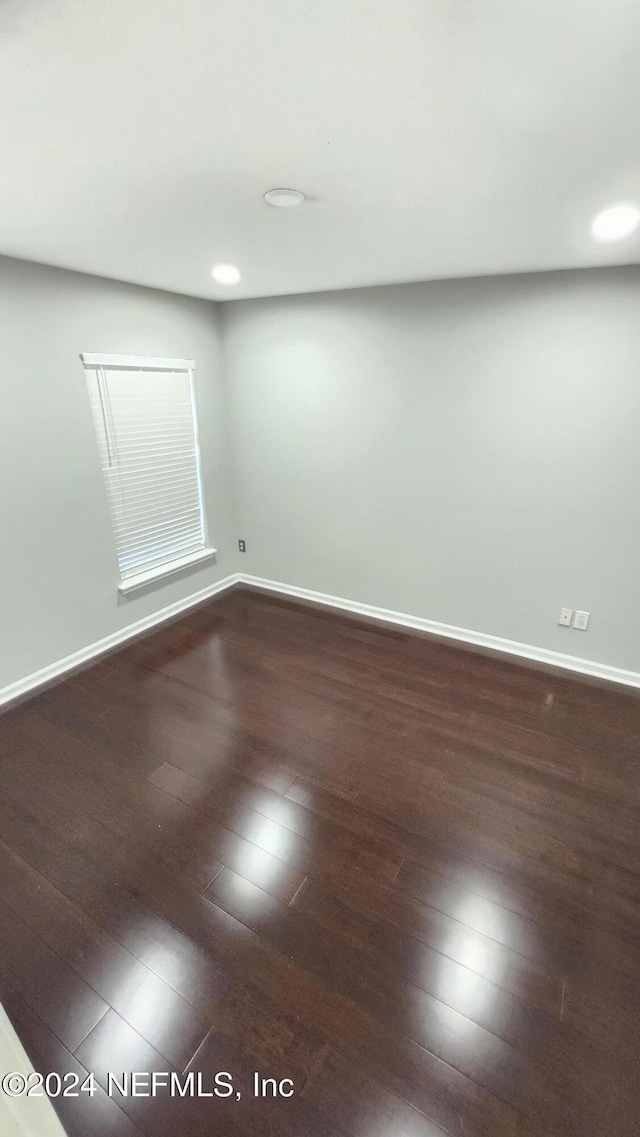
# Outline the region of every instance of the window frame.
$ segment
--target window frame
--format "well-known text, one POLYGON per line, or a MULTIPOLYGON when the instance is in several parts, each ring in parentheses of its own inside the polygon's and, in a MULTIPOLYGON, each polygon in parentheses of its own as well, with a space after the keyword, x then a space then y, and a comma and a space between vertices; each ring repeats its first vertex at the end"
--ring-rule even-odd
MULTIPOLYGON (((123 575, 119 563, 111 508, 107 507, 116 556, 116 563, 120 579, 118 591, 125 595, 197 564, 214 558, 218 550, 211 545, 207 520, 197 404, 194 378, 195 360, 187 359, 81 352, 80 356, 87 384, 90 372, 126 370, 149 371, 178 371, 188 374, 194 438, 197 481, 203 546, 158 564, 123 575)), ((107 489, 101 461, 100 470, 106 497, 107 489)))

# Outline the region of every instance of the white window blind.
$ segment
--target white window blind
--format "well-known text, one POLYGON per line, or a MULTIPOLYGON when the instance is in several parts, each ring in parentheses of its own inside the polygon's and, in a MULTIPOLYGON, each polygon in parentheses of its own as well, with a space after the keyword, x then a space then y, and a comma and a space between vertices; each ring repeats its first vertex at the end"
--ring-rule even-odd
POLYGON ((135 581, 135 577, 160 575, 175 563, 189 563, 189 556, 206 549, 196 412, 193 389, 193 362, 188 360, 142 359, 84 354, 81 358, 86 371, 93 416, 106 488, 122 582, 135 581))

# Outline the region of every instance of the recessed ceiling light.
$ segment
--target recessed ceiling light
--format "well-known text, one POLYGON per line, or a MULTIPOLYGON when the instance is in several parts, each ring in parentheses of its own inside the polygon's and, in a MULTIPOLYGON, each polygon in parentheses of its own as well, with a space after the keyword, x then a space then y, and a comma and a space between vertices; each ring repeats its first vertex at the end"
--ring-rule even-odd
POLYGON ((223 285, 235 285, 240 281, 241 275, 236 266, 229 264, 217 264, 213 267, 211 275, 216 282, 223 285))
POLYGON ((268 204, 278 208, 290 208, 302 204, 305 199, 305 195, 301 192, 294 189, 282 188, 276 188, 268 191, 263 195, 268 204))
POLYGON ((594 239, 600 242, 613 242, 625 239, 635 231, 640 221, 640 212, 633 206, 626 204, 621 204, 606 209, 598 214, 593 221, 591 230, 594 239))

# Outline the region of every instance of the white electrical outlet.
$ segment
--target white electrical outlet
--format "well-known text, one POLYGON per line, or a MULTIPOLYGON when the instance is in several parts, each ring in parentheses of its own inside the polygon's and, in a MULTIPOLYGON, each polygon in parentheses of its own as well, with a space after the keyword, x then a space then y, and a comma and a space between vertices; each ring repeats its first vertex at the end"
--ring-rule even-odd
POLYGON ((560 625, 567 626, 571 626, 572 621, 573 617, 573 610, 568 608, 562 608, 558 622, 560 625))
POLYGON ((583 611, 576 611, 573 625, 574 629, 581 630, 587 630, 590 617, 590 613, 583 611))

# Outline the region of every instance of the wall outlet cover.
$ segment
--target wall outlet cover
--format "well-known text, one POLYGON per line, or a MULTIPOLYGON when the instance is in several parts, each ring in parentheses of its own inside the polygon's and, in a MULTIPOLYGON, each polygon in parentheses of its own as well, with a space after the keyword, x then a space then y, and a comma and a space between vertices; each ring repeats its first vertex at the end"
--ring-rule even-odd
POLYGON ((573 625, 574 629, 587 631, 590 617, 590 612, 580 611, 576 611, 573 625))
POLYGON ((570 626, 573 618, 573 610, 569 608, 562 608, 558 622, 562 626, 570 626))

